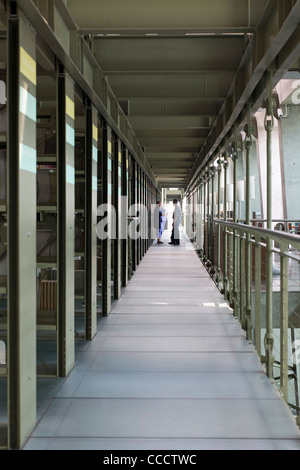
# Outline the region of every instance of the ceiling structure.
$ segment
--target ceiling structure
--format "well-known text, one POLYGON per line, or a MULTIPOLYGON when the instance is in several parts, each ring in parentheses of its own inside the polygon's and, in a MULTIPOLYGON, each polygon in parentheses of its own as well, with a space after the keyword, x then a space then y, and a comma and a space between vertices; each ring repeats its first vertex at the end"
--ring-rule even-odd
POLYGON ((154 0, 150 2, 143 0, 113 0, 109 2, 101 0, 67 0, 66 3, 81 33, 88 36, 95 56, 132 127, 148 160, 162 187, 185 187, 195 161, 209 136, 228 94, 244 56, 245 52, 268 1, 262 0, 188 0, 184 2, 177 0, 154 0))

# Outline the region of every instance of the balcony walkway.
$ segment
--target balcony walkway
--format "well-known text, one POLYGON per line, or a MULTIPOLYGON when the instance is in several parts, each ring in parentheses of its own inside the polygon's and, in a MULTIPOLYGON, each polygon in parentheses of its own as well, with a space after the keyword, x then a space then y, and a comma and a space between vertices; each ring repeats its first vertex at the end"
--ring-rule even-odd
POLYGON ((255 353, 246 340, 243 332, 188 241, 184 240, 180 246, 170 246, 166 237, 164 245, 154 244, 147 253, 125 291, 108 318, 101 320, 101 326, 94 340, 82 346, 76 365, 67 379, 56 379, 50 402, 51 391, 45 391, 48 403, 34 432, 24 449, 102 449, 106 450, 171 449, 300 449, 300 434, 289 411, 275 388, 265 375, 255 353))

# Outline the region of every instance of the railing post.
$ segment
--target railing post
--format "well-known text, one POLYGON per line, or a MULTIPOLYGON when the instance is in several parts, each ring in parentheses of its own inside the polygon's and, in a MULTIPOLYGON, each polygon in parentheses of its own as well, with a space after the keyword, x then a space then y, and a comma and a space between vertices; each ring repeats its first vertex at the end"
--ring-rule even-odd
POLYGON ((245 246, 246 236, 240 232, 240 236, 237 239, 237 244, 240 246, 238 251, 240 259, 239 260, 239 273, 238 277, 239 287, 239 309, 238 311, 239 315, 239 319, 243 329, 246 331, 245 303, 245 291, 246 259, 245 246))
MULTIPOLYGON (((273 364, 274 360, 273 355, 274 338, 273 333, 272 300, 273 268, 272 240, 267 236, 267 243, 266 266, 267 270, 266 291, 266 331, 265 340, 266 362, 267 374, 269 378, 273 378, 273 364)), ((269 96, 266 105, 265 128, 267 135, 267 228, 271 230, 272 228, 272 133, 274 126, 274 119, 272 105, 272 72, 269 72, 269 96)))
POLYGON ((203 220, 203 178, 201 175, 199 182, 200 202, 200 211, 199 218, 200 218, 199 222, 200 226, 199 235, 199 247, 200 259, 203 260, 203 250, 204 246, 203 245, 204 234, 203 227, 204 229, 203 220))
MULTIPOLYGON (((223 292, 225 300, 228 300, 228 239, 227 230, 224 226, 223 233, 223 288, 223 292)), ((224 154, 224 221, 227 222, 227 173, 229 165, 227 155, 227 148, 224 154)))
POLYGON ((215 187, 215 183, 216 167, 212 165, 210 169, 211 179, 212 196, 211 201, 211 211, 210 226, 211 236, 210 240, 211 248, 211 254, 210 259, 211 257, 210 275, 213 277, 215 273, 215 256, 214 243, 215 239, 214 232, 214 216, 215 196, 215 192, 214 194, 215 187))
POLYGON ((286 402, 288 402, 288 274, 288 259, 285 253, 288 249, 288 245, 281 243, 280 246, 281 253, 280 264, 280 367, 280 389, 283 397, 286 402))
MULTIPOLYGON (((216 283, 218 287, 219 287, 221 280, 221 274, 220 276, 221 270, 221 232, 220 225, 218 225, 217 228, 217 272, 216 283)), ((217 211, 217 218, 220 219, 221 215, 220 207, 221 201, 221 194, 220 196, 221 190, 221 163, 222 163, 220 158, 219 158, 217 163, 218 163, 217 171, 218 177, 218 190, 217 211)))
POLYGON ((211 266, 211 243, 210 224, 210 213, 211 211, 209 193, 210 195, 210 183, 211 175, 209 167, 207 170, 207 195, 206 193, 207 199, 207 251, 206 268, 209 270, 211 266))
MULTIPOLYGON (((246 336, 248 340, 252 342, 252 301, 251 297, 252 291, 251 254, 251 237, 248 232, 246 235, 246 304, 245 308, 246 326, 246 336)), ((250 106, 249 111, 248 124, 246 128, 246 138, 245 142, 246 156, 246 224, 250 226, 251 212, 250 187, 250 154, 252 146, 252 133, 250 117, 250 106)))
POLYGON ((261 357, 261 244, 260 246, 261 239, 256 237, 255 240, 255 329, 254 333, 255 343, 255 348, 260 359, 261 357))
POLYGON ((203 255, 202 260, 204 264, 206 263, 207 259, 207 227, 206 223, 207 211, 207 201, 206 197, 207 191, 207 173, 204 173, 203 180, 203 218, 204 232, 204 236, 203 255))
POLYGON ((197 233, 198 241, 197 239, 198 245, 198 252, 200 255, 202 248, 202 188, 201 177, 199 177, 198 180, 198 228, 197 233))
MULTIPOLYGON (((233 232, 233 303, 234 315, 238 318, 240 318, 239 312, 239 308, 238 283, 238 246, 237 233, 235 229, 233 232)), ((238 222, 237 201, 237 165, 238 157, 237 138, 235 136, 234 149, 232 157, 233 163, 233 222, 236 223, 238 222)))

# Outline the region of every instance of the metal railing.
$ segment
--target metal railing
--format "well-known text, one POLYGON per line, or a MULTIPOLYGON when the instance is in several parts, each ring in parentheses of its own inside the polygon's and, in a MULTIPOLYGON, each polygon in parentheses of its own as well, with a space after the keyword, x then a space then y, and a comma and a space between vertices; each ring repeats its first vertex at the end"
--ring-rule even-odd
POLYGON ((300 379, 300 237, 286 232, 262 228, 215 219, 211 222, 205 223, 202 229, 202 247, 200 254, 202 261, 233 310, 234 315, 240 322, 246 333, 246 337, 253 345, 270 379, 275 381, 283 397, 300 424, 300 399, 299 395, 300 379))

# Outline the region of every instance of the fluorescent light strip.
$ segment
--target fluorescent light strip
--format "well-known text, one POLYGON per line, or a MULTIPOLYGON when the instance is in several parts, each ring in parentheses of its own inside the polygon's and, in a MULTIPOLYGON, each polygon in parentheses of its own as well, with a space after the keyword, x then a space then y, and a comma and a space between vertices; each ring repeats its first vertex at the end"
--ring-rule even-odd
POLYGON ((203 33, 197 32, 199 33, 195 32, 197 33, 185 33, 186 36, 206 36, 212 34, 216 34, 214 33, 203 33))

